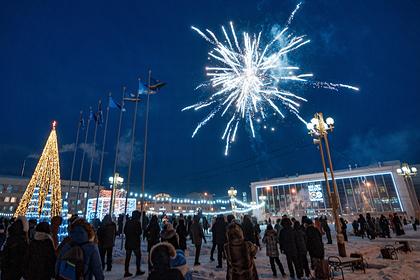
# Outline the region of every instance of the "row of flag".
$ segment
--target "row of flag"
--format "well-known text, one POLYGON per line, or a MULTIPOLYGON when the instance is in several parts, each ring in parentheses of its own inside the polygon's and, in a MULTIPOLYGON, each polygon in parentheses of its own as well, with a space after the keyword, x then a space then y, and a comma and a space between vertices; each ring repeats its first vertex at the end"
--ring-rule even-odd
MULTIPOLYGON (((150 84, 144 83, 139 80, 139 85, 137 95, 131 93, 129 97, 125 97, 123 101, 136 102, 140 102, 140 95, 155 94, 158 90, 166 85, 166 83, 152 78, 150 84)), ((99 125, 103 124, 103 116, 102 103, 100 100, 97 112, 93 112, 92 108, 90 108, 89 115, 89 121, 93 121, 99 125)), ((108 104, 109 108, 122 110, 124 113, 126 110, 123 103, 119 103, 114 100, 111 95, 109 97, 108 104)), ((85 120, 81 113, 80 118, 80 125, 83 129, 85 126, 85 120)))

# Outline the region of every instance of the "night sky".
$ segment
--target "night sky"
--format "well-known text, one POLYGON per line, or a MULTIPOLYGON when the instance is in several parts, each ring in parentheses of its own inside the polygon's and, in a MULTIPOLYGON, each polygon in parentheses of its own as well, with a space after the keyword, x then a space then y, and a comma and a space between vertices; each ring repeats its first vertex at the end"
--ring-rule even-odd
MULTIPOLYGON (((182 108, 211 93, 211 88, 198 92, 194 88, 206 80, 205 70, 210 45, 190 29, 191 24, 203 29, 208 28, 220 34, 220 25, 233 21, 237 31, 262 32, 268 36, 273 25, 283 25, 298 2, 292 1, 217 1, 0 1, 0 102, 1 106, 0 175, 20 175, 22 164, 26 158, 25 176, 31 176, 50 130, 50 122, 57 119, 62 178, 69 178, 77 125, 80 110, 88 111, 90 105, 95 109, 100 98, 106 103, 108 91, 118 100, 124 84, 129 92, 137 91, 137 78, 146 79, 148 68, 152 69, 154 78, 167 82, 167 86, 151 97, 150 126, 146 191, 155 193, 161 191, 182 194, 192 191, 208 191, 222 196, 231 185, 248 192, 250 181, 320 171, 320 156, 303 124, 290 114, 284 121, 272 115, 267 125, 277 128, 274 132, 259 127, 258 137, 254 140, 245 126, 240 126, 237 142, 231 146, 229 157, 224 157, 224 144, 221 138, 227 119, 215 118, 192 140, 191 135, 197 123, 205 117, 205 112, 181 112, 182 108)), ((320 1, 306 1, 296 15, 290 28, 297 34, 307 34, 312 42, 295 52, 289 59, 306 72, 314 73, 314 80, 345 83, 360 87, 360 92, 345 90, 337 92, 309 87, 298 88, 299 93, 310 101, 302 106, 301 115, 308 121, 317 110, 335 118, 336 128, 330 139, 336 169, 345 168, 350 164, 366 165, 380 161, 399 159, 410 163, 419 162, 420 154, 420 100, 418 88, 420 72, 420 1, 320 1)), ((134 191, 140 191, 145 103, 141 103, 139 109, 132 182, 134 191)), ((115 108, 110 115, 103 179, 111 176, 115 151, 118 112, 115 108)), ((119 172, 126 177, 133 107, 130 103, 124 116, 121 139, 122 150, 119 172)), ((74 177, 79 178, 80 149, 74 177)), ((93 178, 97 182, 98 162, 96 157, 93 178)), ((97 136, 102 140, 102 128, 97 136)), ((87 179, 87 167, 82 178, 87 179)))

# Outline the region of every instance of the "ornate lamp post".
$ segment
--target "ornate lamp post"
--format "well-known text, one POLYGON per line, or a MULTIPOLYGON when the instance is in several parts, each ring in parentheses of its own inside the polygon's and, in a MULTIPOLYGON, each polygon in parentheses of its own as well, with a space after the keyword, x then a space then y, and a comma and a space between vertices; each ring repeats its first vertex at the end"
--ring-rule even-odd
POLYGON ((109 183, 112 184, 112 191, 110 203, 110 214, 112 215, 114 214, 115 198, 116 192, 115 190, 124 183, 124 179, 118 175, 120 174, 115 172, 114 177, 109 177, 109 183), (115 184, 114 182, 115 180, 115 184))
POLYGON ((329 201, 332 208, 333 215, 335 222, 335 228, 336 230, 338 251, 340 256, 344 257, 346 256, 346 252, 344 240, 344 237, 341 231, 341 227, 338 210, 338 202, 339 200, 338 191, 334 175, 333 168, 329 146, 328 137, 328 132, 332 132, 334 127, 334 120, 329 116, 324 122, 323 113, 316 113, 310 123, 307 124, 307 127, 311 136, 314 137, 314 144, 318 146, 320 151, 323 170, 329 201), (331 192, 327 172, 325 160, 323 146, 322 142, 324 142, 330 171, 333 188, 333 192, 331 192))
POLYGON ((236 205, 235 202, 235 198, 237 194, 237 190, 232 187, 228 190, 228 194, 230 198, 231 206, 232 210, 232 214, 235 216, 236 205))
POLYGON ((406 163, 402 163, 401 167, 397 169, 397 174, 403 176, 408 189, 411 201, 412 201, 413 207, 415 211, 416 218, 420 219, 420 207, 414 187, 414 183, 412 177, 417 175, 417 168, 415 167, 411 167, 406 163))

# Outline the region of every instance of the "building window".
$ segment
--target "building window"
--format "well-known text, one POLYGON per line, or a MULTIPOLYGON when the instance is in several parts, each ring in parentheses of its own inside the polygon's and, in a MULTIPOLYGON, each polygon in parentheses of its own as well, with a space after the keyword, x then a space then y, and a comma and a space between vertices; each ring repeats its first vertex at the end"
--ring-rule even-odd
POLYGON ((10 206, 9 209, 9 211, 13 211, 13 206, 10 206))
POLYGON ((10 202, 12 203, 16 203, 17 198, 15 197, 11 197, 10 202))
POLYGON ((10 197, 5 197, 4 200, 4 202, 10 202, 10 197))
POLYGON ((12 185, 8 185, 7 190, 8 193, 12 193, 13 191, 13 186, 12 185))

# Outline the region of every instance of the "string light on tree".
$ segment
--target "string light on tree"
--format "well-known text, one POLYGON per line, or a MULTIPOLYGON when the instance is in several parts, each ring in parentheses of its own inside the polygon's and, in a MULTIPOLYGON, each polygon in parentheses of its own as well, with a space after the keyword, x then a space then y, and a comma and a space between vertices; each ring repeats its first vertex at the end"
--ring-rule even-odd
POLYGON ((53 120, 52 129, 35 170, 28 185, 16 211, 14 216, 24 216, 42 218, 57 216, 61 216, 62 212, 61 184, 60 177, 59 156, 56 129, 57 122, 53 120))

